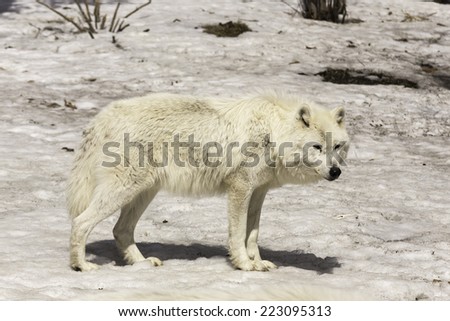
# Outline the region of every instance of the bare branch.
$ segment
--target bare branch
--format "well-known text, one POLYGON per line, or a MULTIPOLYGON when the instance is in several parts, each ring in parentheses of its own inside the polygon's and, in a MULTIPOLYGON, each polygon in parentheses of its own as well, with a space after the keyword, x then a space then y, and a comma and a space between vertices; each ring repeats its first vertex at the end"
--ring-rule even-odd
MULTIPOLYGON (((89 32, 90 37, 94 39, 94 35, 98 30, 102 30, 107 28, 106 24, 109 19, 107 14, 101 15, 101 7, 102 3, 101 0, 74 0, 75 3, 79 11, 79 15, 74 18, 67 16, 61 12, 47 4, 41 0, 34 0, 37 2, 58 15, 75 26, 79 32, 89 32), (91 4, 93 6, 93 10, 91 13, 91 4)), ((131 25, 126 23, 126 19, 138 11, 152 3, 152 0, 147 0, 147 2, 137 7, 122 18, 119 15, 119 11, 121 4, 121 0, 118 0, 114 12, 113 16, 109 23, 109 31, 113 33, 122 31, 131 25)))
POLYGON ((87 15, 89 22, 92 22, 92 19, 89 7, 88 0, 84 0, 84 2, 86 10, 87 15))
POLYGON ((118 26, 121 21, 120 19, 117 19, 116 23, 115 23, 113 28, 112 31, 114 34, 116 31, 118 26))
POLYGON ((138 11, 147 6, 150 4, 151 4, 152 0, 149 0, 148 2, 136 8, 125 16, 124 18, 128 18, 129 17, 138 11))
POLYGON ((294 11, 294 15, 297 14, 301 15, 301 12, 299 10, 288 3, 286 1, 282 0, 281 2, 289 7, 294 11))
MULTIPOLYGON (((91 33, 95 33, 95 29, 94 29, 88 16, 89 15, 85 13, 79 2, 79 0, 75 0, 75 2, 80 12, 83 19, 87 24, 89 26, 89 30, 91 33)), ((89 9, 87 6, 87 10, 89 14, 89 9)))
POLYGON ((129 24, 125 24, 127 25, 122 26, 122 23, 121 26, 119 26, 118 32, 122 32, 124 30, 131 25, 129 24))
POLYGON ((126 28, 130 26, 130 24, 125 24, 125 20, 122 20, 118 27, 117 32, 121 32, 126 29, 126 28))
POLYGON ((105 14, 102 19, 101 22, 100 29, 102 30, 106 28, 107 15, 105 14))
POLYGON ((99 0, 95 0, 94 10, 94 14, 95 24, 96 29, 98 29, 98 23, 101 22, 100 13, 100 6, 101 4, 99 0))
POLYGON ((42 5, 44 6, 61 17, 65 20, 69 22, 75 26, 80 32, 85 32, 86 30, 86 29, 82 27, 73 20, 73 18, 68 17, 50 6, 45 3, 41 2, 40 0, 36 0, 37 3, 42 5))
POLYGON ((113 32, 114 28, 115 22, 117 15, 120 5, 120 0, 117 4, 116 9, 115 9, 113 17, 111 22, 109 31, 112 32, 113 32))

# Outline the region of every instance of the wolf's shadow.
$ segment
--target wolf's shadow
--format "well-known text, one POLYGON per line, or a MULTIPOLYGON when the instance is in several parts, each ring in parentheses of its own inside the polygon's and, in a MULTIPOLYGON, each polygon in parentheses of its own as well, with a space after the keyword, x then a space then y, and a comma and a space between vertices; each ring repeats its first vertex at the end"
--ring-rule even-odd
MULTIPOLYGON (((220 246, 203 245, 196 243, 188 245, 153 243, 138 243, 137 246, 145 257, 154 256, 164 260, 176 259, 183 260, 195 260, 202 257, 209 258, 217 256, 224 257, 228 257, 227 248, 220 246)), ((264 248, 260 248, 260 252, 262 257, 273 262, 279 266, 294 267, 302 269, 315 271, 320 274, 329 273, 333 273, 333 269, 341 266, 336 257, 329 257, 321 258, 311 253, 305 253, 301 250, 291 251, 277 251, 264 248)), ((120 266, 126 265, 119 253, 113 240, 105 240, 91 243, 86 246, 86 253, 96 256, 90 260, 101 265, 113 262, 120 266)))

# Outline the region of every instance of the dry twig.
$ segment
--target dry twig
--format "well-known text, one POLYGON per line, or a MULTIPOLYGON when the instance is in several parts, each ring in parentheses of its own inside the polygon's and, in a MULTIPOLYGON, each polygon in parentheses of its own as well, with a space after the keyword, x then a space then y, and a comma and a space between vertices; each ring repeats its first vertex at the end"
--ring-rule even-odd
POLYGON ((50 6, 45 3, 41 2, 40 0, 36 0, 37 3, 42 5, 46 7, 53 12, 60 16, 65 20, 73 24, 80 32, 84 32, 85 30, 86 29, 82 27, 76 23, 73 19, 73 18, 68 17, 50 6))
POLYGON ((125 14, 125 19, 129 17, 146 6, 147 6, 152 3, 152 0, 149 0, 148 2, 136 8, 132 11, 126 15, 125 14))
POLYGON ((428 21, 430 17, 436 14, 436 12, 430 14, 424 15, 413 15, 407 12, 403 12, 404 14, 404 19, 400 22, 407 22, 424 21, 428 21))
POLYGON ((120 7, 120 0, 117 4, 116 8, 114 12, 112 20, 110 26, 109 30, 110 32, 114 32, 114 27, 116 20, 117 14, 120 7))
MULTIPOLYGON (((74 0, 80 14, 81 18, 77 19, 77 23, 74 18, 69 17, 47 4, 40 0, 36 0, 36 2, 44 6, 75 26, 79 32, 87 32, 94 40, 94 35, 99 29, 102 30, 106 28, 107 18, 107 14, 101 15, 101 0, 94 0, 93 11, 91 12, 89 0, 74 0)), ((152 0, 149 0, 145 3, 137 7, 122 18, 119 18, 119 9, 121 4, 120 0, 118 0, 117 4, 115 8, 111 22, 109 24, 109 31, 113 33, 121 32, 131 25, 124 20, 126 19, 138 11, 152 3, 152 0)))
MULTIPOLYGON (((298 6, 300 9, 303 17, 309 19, 331 21, 337 23, 344 23, 347 14, 346 7, 346 0, 298 0, 298 6)), ((298 14, 299 10, 294 9, 298 14)))

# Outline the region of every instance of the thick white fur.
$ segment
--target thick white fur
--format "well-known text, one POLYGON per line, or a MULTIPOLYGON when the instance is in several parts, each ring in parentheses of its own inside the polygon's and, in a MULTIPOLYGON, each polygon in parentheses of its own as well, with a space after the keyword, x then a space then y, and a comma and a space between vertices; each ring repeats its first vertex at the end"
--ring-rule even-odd
MULTIPOLYGON (((88 235, 99 222, 121 209, 120 217, 113 231, 119 249, 129 265, 147 259, 152 265, 162 265, 158 258, 144 258, 136 246, 134 239, 135 226, 148 205, 159 190, 163 189, 176 194, 198 196, 228 193, 229 249, 232 264, 238 269, 263 271, 277 267, 273 263, 261 259, 257 244, 260 214, 265 195, 269 189, 292 183, 299 184, 314 182, 323 178, 330 179, 330 165, 325 162, 326 139, 325 132, 332 133, 332 144, 349 142, 343 121, 344 112, 341 107, 330 111, 294 96, 271 93, 240 99, 201 98, 168 94, 152 94, 148 96, 113 102, 99 113, 84 132, 84 137, 69 179, 68 192, 68 207, 72 220, 72 228, 70 246, 70 263, 73 269, 84 271, 96 268, 96 264, 85 261, 85 246, 88 235), (159 167, 152 166, 146 161, 144 166, 139 166, 138 148, 130 148, 129 166, 124 166, 123 155, 124 133, 129 133, 129 140, 147 146, 149 142, 153 142, 153 159, 162 160, 161 145, 165 142, 173 142, 175 135, 180 134, 180 141, 186 141, 192 133, 196 142, 218 142, 224 147, 224 159, 232 159, 215 168, 204 166, 201 149, 195 153, 196 166, 187 163, 183 168, 174 163, 173 149, 169 148, 167 166, 159 167), (287 148, 281 156, 275 148, 272 158, 277 166, 269 167, 263 160, 254 166, 240 166, 241 162, 251 160, 237 148, 225 148, 233 142, 238 142, 240 147, 246 142, 259 142, 252 150, 264 160, 264 141, 267 145, 267 137, 278 146, 284 142, 292 142, 294 146, 287 148), (310 158, 323 161, 320 166, 310 167, 300 164, 290 168, 286 165, 294 153, 302 153, 304 145, 316 141, 323 147, 322 151, 312 149, 310 158), (121 147, 114 150, 123 158, 121 164, 113 167, 102 166, 104 161, 112 161, 103 152, 104 143, 119 142, 121 147)), ((187 148, 180 148, 180 159, 187 160, 187 148)), ((348 147, 346 143, 340 152, 344 158, 348 147)))

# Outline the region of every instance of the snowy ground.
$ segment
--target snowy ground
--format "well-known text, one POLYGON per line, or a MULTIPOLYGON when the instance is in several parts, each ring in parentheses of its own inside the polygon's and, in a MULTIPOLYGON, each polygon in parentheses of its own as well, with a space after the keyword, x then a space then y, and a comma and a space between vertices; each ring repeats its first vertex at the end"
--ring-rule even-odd
POLYGON ((130 19, 131 27, 116 36, 117 44, 112 44, 110 33, 97 34, 94 41, 85 34, 75 34, 72 26, 33 1, 19 0, 20 11, 0 14, 0 154, 0 300, 57 300, 93 298, 124 293, 196 291, 202 289, 240 293, 258 288, 317 286, 350 291, 385 300, 450 300, 450 181, 448 177, 450 166, 450 90, 444 88, 450 69, 450 6, 418 1, 348 0, 350 18, 360 18, 365 22, 338 25, 292 17, 290 8, 279 1, 193 0, 156 1, 130 19), (76 148, 83 128, 101 107, 114 99, 161 91, 205 95, 238 96, 262 87, 286 89, 331 107, 346 106, 352 143, 348 166, 339 180, 311 186, 289 186, 269 193, 263 209, 260 244, 265 258, 275 261, 281 267, 269 273, 235 271, 226 258, 227 231, 225 198, 189 199, 159 194, 138 225, 136 237, 144 254, 157 256, 166 261, 163 267, 151 268, 145 265, 123 266, 112 239, 113 217, 97 226, 89 239, 88 258, 103 265, 99 271, 84 273, 72 272, 68 265, 68 242, 70 227, 64 199, 65 182, 74 154, 62 148, 76 148), (419 82, 420 90, 397 86, 365 86, 324 83, 316 74, 327 67, 369 69, 392 73, 419 82), (200 25, 239 19, 245 22, 254 30, 237 38, 219 38, 201 32, 200 25), (422 21, 401 22, 407 13, 422 21), (65 106, 64 99, 76 105, 76 111, 65 106), (430 65, 437 70, 424 70, 421 65, 430 65))

